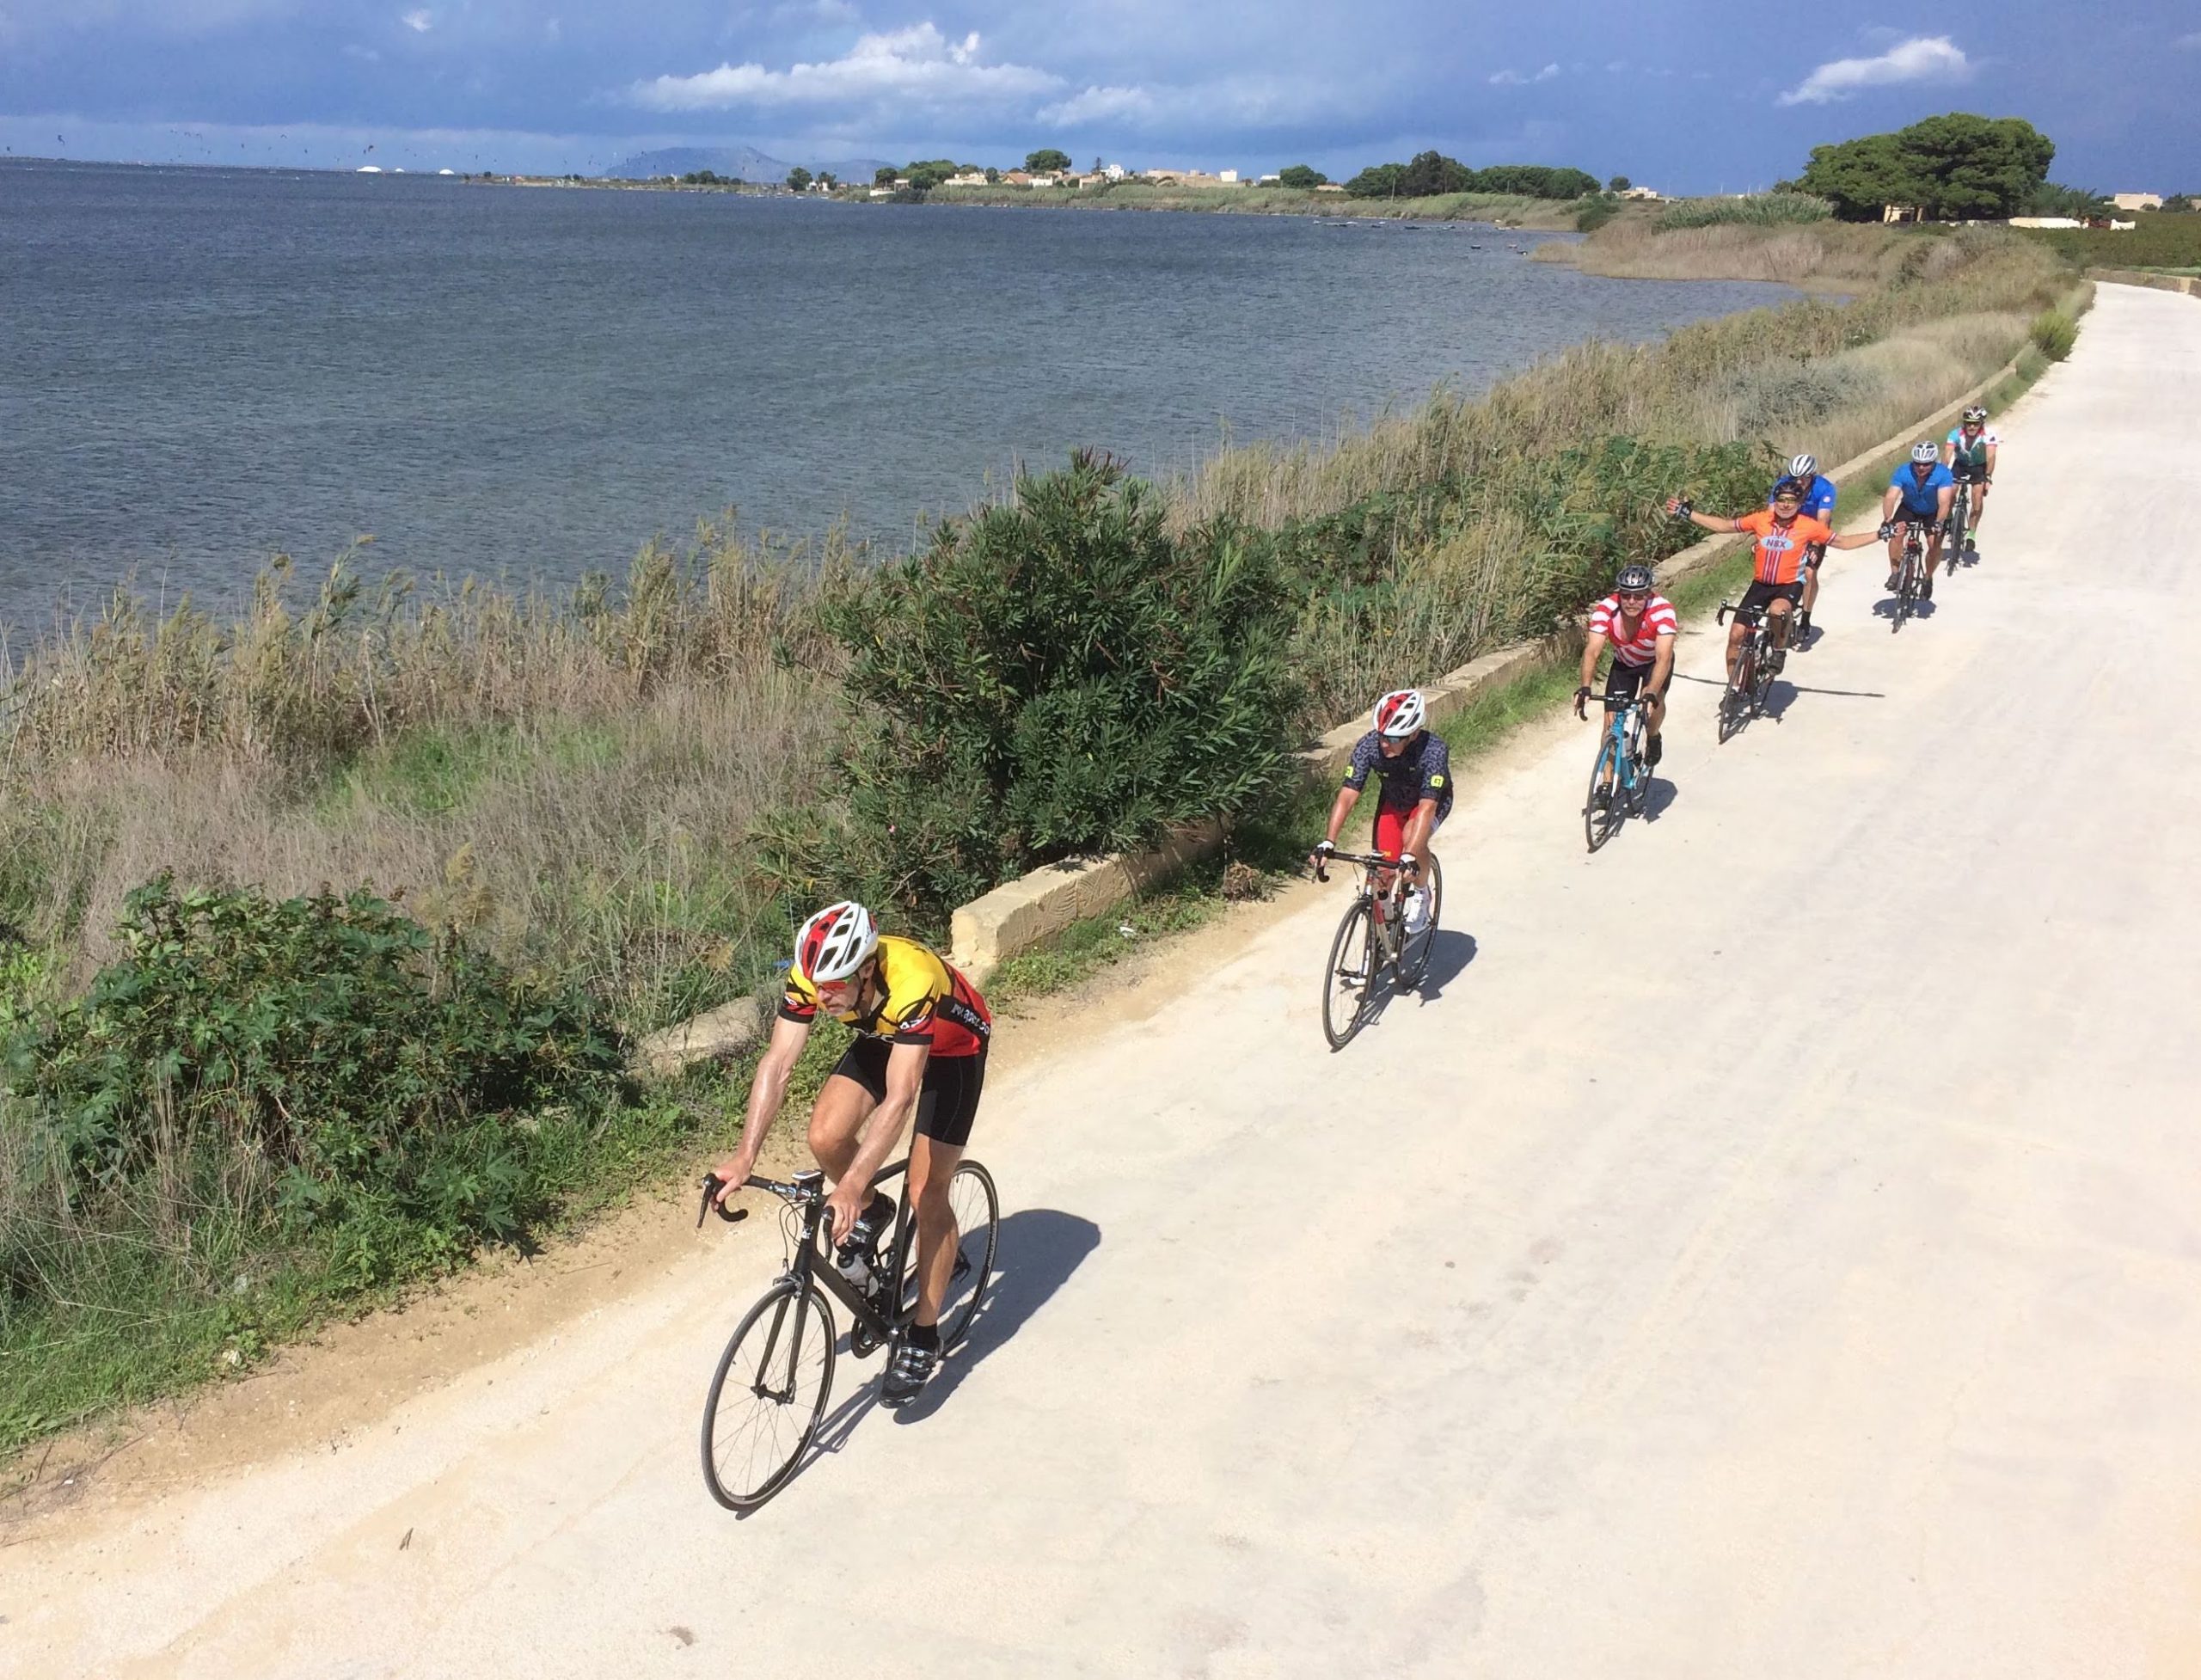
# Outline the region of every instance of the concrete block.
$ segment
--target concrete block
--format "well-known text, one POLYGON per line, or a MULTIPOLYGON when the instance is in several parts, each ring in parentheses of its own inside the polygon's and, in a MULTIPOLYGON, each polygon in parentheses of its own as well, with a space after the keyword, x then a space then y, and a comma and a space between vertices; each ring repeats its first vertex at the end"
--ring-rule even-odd
POLYGON ((763 1032, 760 1007, 755 998, 741 998, 645 1037, 635 1047, 632 1063, 638 1072, 658 1077, 671 1076, 703 1060, 728 1060, 760 1039, 763 1032))

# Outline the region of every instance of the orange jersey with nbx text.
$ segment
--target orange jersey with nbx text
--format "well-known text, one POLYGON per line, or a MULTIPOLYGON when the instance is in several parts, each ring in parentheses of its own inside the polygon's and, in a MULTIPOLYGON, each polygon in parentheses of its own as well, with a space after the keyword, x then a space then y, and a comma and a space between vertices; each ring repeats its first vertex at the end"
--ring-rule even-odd
POLYGON ((1763 509, 1735 520, 1736 530, 1757 537, 1753 555, 1755 580, 1763 584, 1783 585, 1796 582, 1805 562, 1808 545, 1827 543, 1835 534, 1824 522, 1799 514, 1782 526, 1770 509, 1763 509))

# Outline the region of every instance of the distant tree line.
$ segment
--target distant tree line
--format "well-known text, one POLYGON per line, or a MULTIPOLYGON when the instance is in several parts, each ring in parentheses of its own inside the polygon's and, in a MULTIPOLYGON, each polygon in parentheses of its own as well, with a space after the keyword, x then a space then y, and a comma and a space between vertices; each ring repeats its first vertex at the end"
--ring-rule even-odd
POLYGON ((1403 163, 1389 162, 1367 167, 1345 183, 1346 193, 1358 198, 1421 198, 1449 193, 1481 193, 1569 200, 1597 193, 1600 184, 1595 177, 1579 169, 1505 163, 1476 170, 1432 149, 1403 163))

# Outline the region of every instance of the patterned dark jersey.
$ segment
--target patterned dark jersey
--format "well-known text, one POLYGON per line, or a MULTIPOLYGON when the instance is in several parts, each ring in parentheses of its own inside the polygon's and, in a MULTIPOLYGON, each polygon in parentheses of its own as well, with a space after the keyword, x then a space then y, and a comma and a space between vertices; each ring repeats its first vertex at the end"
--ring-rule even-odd
POLYGON ((1378 809, 1408 812, 1426 797, 1438 800, 1437 817, 1441 820, 1450 810, 1454 794, 1447 744, 1432 731, 1424 730, 1395 758, 1382 754, 1379 735, 1372 729, 1355 745, 1343 784, 1357 792, 1364 790, 1371 772, 1383 781, 1378 809))

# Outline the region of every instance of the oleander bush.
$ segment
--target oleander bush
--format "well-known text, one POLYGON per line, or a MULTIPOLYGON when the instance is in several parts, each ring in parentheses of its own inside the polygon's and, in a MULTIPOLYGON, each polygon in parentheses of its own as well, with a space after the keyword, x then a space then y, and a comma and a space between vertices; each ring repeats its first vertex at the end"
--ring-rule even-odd
POLYGON ((1081 451, 1064 470, 1020 478, 1013 501, 942 525, 927 552, 844 580, 822 598, 819 618, 846 649, 844 686, 852 717, 835 792, 845 791, 843 825, 820 812, 814 831, 837 838, 826 869, 794 846, 795 880, 837 874, 935 923, 957 902, 1041 861, 1140 845, 1171 823, 1246 811, 1282 781, 1299 714, 1297 681, 1286 660, 1294 604, 1278 573, 1274 537, 1224 518, 1172 533, 1162 495, 1103 455, 1081 451))

